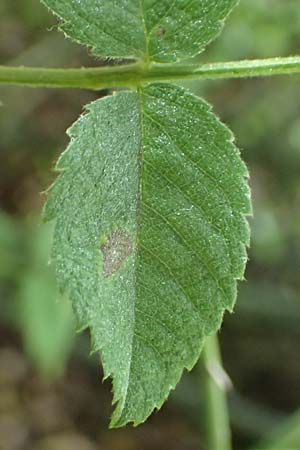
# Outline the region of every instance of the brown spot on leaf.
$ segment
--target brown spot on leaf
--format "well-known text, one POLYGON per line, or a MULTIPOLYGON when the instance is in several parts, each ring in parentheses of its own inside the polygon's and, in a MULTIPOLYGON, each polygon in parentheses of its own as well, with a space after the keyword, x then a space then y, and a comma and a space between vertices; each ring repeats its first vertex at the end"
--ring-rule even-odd
POLYGON ((159 26, 156 31, 156 35, 159 37, 163 36, 166 32, 166 29, 164 28, 165 27, 159 26))
POLYGON ((101 250, 103 255, 103 273, 104 277, 109 277, 118 271, 125 259, 132 254, 132 242, 130 236, 125 231, 121 230, 113 231, 105 243, 101 246, 101 250))

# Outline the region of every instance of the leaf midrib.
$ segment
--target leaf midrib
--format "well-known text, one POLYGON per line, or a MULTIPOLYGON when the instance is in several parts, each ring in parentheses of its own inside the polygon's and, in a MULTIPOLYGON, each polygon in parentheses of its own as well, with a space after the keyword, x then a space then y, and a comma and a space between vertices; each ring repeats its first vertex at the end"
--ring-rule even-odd
MULTIPOLYGON (((119 420, 125 408, 128 392, 130 381, 134 338, 138 336, 135 331, 135 318, 137 310, 136 308, 137 284, 138 286, 137 276, 137 272, 139 264, 139 237, 141 225, 140 222, 140 211, 142 203, 142 193, 144 158, 144 134, 143 111, 143 101, 141 89, 137 89, 136 95, 138 100, 138 104, 140 119, 140 130, 141 134, 140 141, 140 146, 138 154, 138 166, 139 164, 138 173, 138 193, 137 197, 136 220, 136 230, 134 260, 134 294, 133 317, 131 333, 130 354, 130 358, 128 364, 128 374, 126 382, 126 386, 123 395, 122 403, 122 407, 118 416, 117 420, 119 420)), ((142 7, 142 0, 139 1, 142 7)))

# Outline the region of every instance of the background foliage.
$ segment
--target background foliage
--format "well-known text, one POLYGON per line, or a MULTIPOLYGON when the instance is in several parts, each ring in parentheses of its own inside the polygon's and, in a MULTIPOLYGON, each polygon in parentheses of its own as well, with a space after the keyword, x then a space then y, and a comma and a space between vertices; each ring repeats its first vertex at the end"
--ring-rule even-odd
MULTIPOLYGON (((201 405, 197 393, 200 389, 197 370, 184 378, 166 407, 138 430, 106 431, 109 414, 110 388, 99 383, 98 361, 84 358, 82 349, 87 347, 87 336, 77 339, 65 376, 61 377, 61 364, 73 345, 72 320, 67 313, 68 305, 61 306, 51 299, 58 298, 47 263, 49 232, 43 232, 37 220, 44 200, 40 194, 54 178, 50 170, 67 141, 65 130, 79 115, 83 105, 104 94, 69 90, 52 91, 15 88, 1 89, 0 130, 0 195, 2 212, 0 218, 0 303, 1 307, 0 388, 0 449, 9 450, 29 448, 46 449, 141 449, 168 448, 186 450, 199 448, 201 437, 201 405), (36 336, 29 335, 33 322, 45 325, 36 329, 36 336), (56 350, 54 335, 60 343, 58 356, 56 350)), ((276 425, 281 418, 296 410, 300 402, 299 320, 300 316, 299 290, 300 240, 299 206, 300 194, 300 103, 298 78, 279 77, 272 79, 199 82, 188 83, 189 87, 215 105, 215 110, 234 132, 250 171, 254 205, 254 218, 252 222, 252 245, 245 283, 240 285, 236 314, 226 317, 221 335, 224 363, 234 385, 230 398, 235 447, 240 450, 276 425)), ((300 13, 298 0, 243 0, 230 18, 222 35, 199 59, 206 62, 234 59, 300 54, 300 13)), ((100 62, 91 60, 85 50, 66 40, 51 27, 56 22, 36 0, 2 0, 0 6, 0 64, 16 64, 60 66, 77 66, 100 62)))

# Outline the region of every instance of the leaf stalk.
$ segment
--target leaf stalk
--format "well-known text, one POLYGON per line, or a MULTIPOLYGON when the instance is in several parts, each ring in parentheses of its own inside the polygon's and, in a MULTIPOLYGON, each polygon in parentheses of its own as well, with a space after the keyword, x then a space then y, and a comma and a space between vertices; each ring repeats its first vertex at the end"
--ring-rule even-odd
POLYGON ((128 64, 90 68, 49 68, 27 67, 22 66, 18 67, 0 66, 0 84, 36 87, 59 88, 78 88, 96 90, 118 87, 136 88, 137 86, 151 82, 185 80, 204 80, 260 77, 291 74, 300 74, 300 56, 289 57, 214 63, 208 64, 158 64, 154 63, 148 64, 142 61, 128 64))

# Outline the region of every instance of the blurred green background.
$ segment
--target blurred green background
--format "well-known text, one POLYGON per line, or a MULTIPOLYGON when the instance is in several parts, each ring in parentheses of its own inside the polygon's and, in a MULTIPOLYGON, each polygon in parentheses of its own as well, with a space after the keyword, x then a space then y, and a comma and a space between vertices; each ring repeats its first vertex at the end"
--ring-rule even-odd
MULTIPOLYGON (((166 405, 145 424, 136 429, 107 430, 111 408, 110 382, 102 383, 98 356, 89 357, 89 338, 88 334, 76 335, 69 301, 59 295, 51 269, 48 264, 51 241, 51 226, 41 224, 40 215, 45 197, 42 193, 54 179, 53 167, 56 159, 68 142, 65 131, 82 111, 83 105, 106 94, 86 91, 9 88, 0 87, 0 132, 0 450, 194 450, 203 448, 203 416, 200 375, 197 368, 190 374, 186 374, 166 405)), ((255 215, 251 218, 252 242, 245 282, 240 284, 237 307, 233 315, 227 314, 220 335, 224 364, 233 384, 229 399, 235 450, 242 450, 274 432, 283 422, 291 434, 300 429, 300 417, 296 413, 300 406, 300 213, 300 76, 278 78, 187 83, 189 87, 212 103, 217 114, 231 127, 250 171, 255 215)), ((222 35, 198 59, 203 62, 300 54, 300 0, 241 0, 240 5, 231 16, 222 35)), ((59 66, 64 67, 103 64, 90 57, 89 52, 65 39, 56 29, 56 22, 38 0, 0 0, 0 64, 59 66)), ((294 439, 289 448, 300 449, 300 440, 294 439)))

